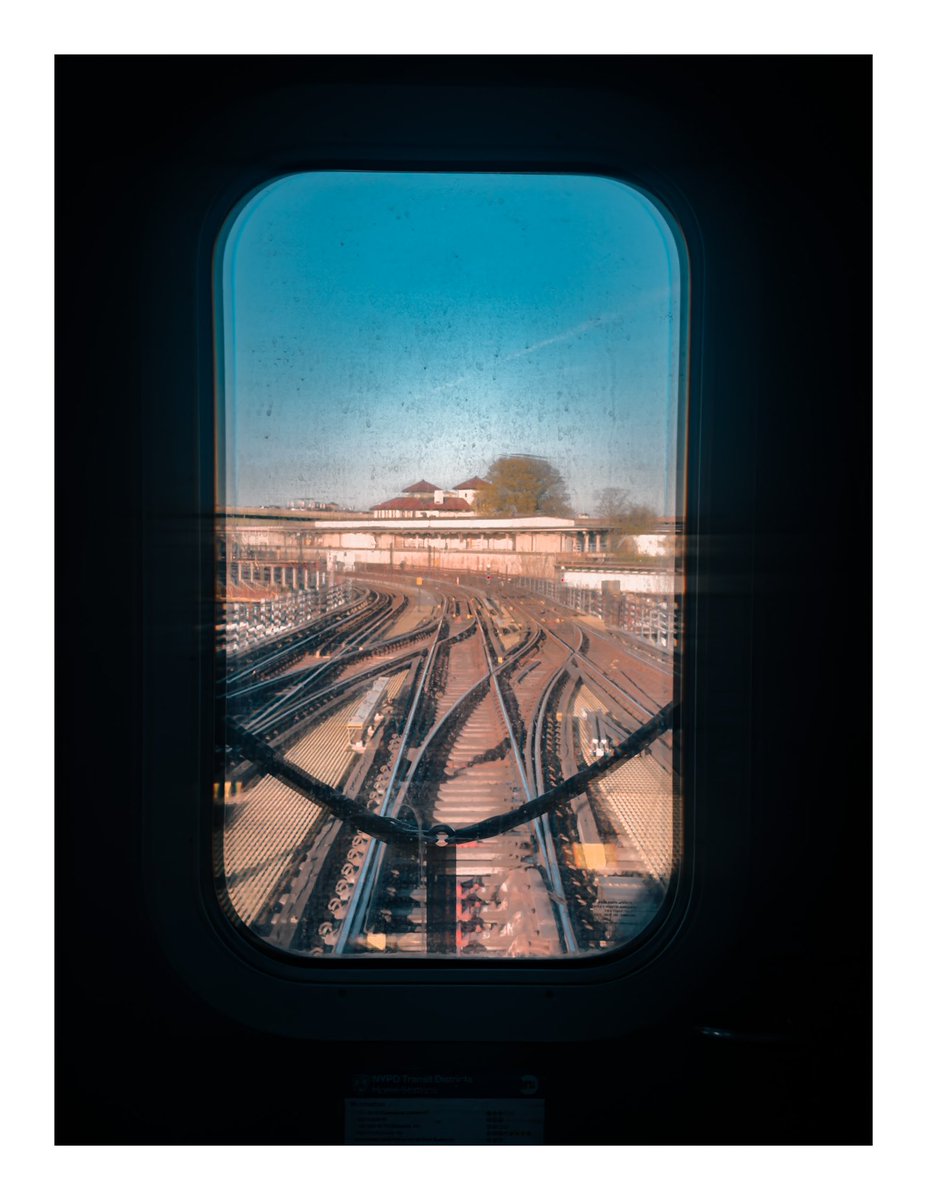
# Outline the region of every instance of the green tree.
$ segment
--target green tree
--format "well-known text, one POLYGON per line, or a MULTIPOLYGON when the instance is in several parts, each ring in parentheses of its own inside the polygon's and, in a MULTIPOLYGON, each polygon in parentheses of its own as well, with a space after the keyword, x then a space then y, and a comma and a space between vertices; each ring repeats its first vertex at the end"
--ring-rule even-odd
POLYGON ((482 515, 509 516, 528 516, 532 515, 569 516, 572 512, 565 483, 559 471, 546 459, 530 455, 509 455, 496 458, 486 475, 488 486, 477 496, 476 509, 482 515))

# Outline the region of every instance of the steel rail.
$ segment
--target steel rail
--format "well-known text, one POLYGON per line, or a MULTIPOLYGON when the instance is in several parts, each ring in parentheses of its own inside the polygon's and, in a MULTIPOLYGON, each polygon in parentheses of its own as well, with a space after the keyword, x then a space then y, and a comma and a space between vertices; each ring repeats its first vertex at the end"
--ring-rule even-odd
MULTIPOLYGON (((418 753, 407 774, 400 785, 398 808, 407 794, 410 786, 421 767, 422 763, 427 761, 427 753, 431 744, 440 732, 444 730, 453 720, 459 716, 459 710, 475 691, 486 683, 489 677, 488 672, 476 681, 464 692, 429 730, 418 749, 418 753)), ((474 625, 478 624, 474 619, 474 625)))
MULTIPOLYGON (((572 804, 580 841, 599 841, 599 830, 588 792, 575 798, 572 804)), ((563 720, 560 725, 560 758, 561 766, 575 774, 577 767, 577 761, 572 720, 563 720)), ((581 687, 589 684, 574 663, 572 671, 565 667, 569 683, 565 689, 564 714, 568 711, 581 687)))
MULTIPOLYGON (((320 618, 314 618, 312 624, 324 623, 319 629, 310 631, 289 645, 283 647, 242 666, 226 677, 227 686, 252 675, 259 671, 265 671, 279 659, 300 652, 301 648, 320 639, 329 636, 340 627, 363 616, 363 601, 354 611, 344 614, 341 619, 332 623, 324 624, 328 614, 320 618)), ((305 632, 306 627, 282 631, 280 637, 273 641, 305 632)), ((375 600, 366 605, 374 610, 369 614, 370 619, 379 614, 375 600)))
POLYGON ((569 673, 569 665, 572 655, 568 654, 562 665, 555 671, 545 688, 540 698, 534 724, 534 759, 536 784, 539 788, 544 786, 543 767, 543 732, 544 719, 551 694, 563 675, 569 673))
POLYGON ((316 779, 288 760, 261 738, 251 733, 234 721, 228 722, 229 750, 240 754, 308 799, 329 809, 362 832, 389 844, 417 843, 421 836, 427 842, 438 844, 459 844, 491 838, 517 827, 584 793, 589 785, 611 770, 620 762, 628 761, 672 728, 680 701, 674 700, 667 704, 649 721, 642 725, 606 755, 581 769, 569 778, 519 807, 455 830, 442 825, 420 831, 419 827, 371 811, 342 792, 316 779))
MULTIPOLYGON (((358 872, 353 891, 333 950, 333 954, 343 954, 356 935, 355 930, 365 917, 373 898, 381 867, 385 849, 384 841, 380 838, 375 846, 369 849, 358 872)), ((382 820, 391 820, 396 780, 401 767, 424 689, 431 672, 437 650, 442 641, 441 634, 448 603, 445 599, 434 640, 424 661, 421 676, 408 711, 402 738, 394 759, 393 767, 388 779, 378 815, 382 820)))
MULTIPOLYGON (((531 820, 533 831, 540 855, 544 861, 543 872, 546 876, 546 888, 551 899, 555 904, 556 920, 564 950, 571 954, 576 951, 576 939, 567 906, 567 896, 563 892, 563 882, 557 864, 556 853, 550 839, 550 830, 543 814, 531 820)), ((491 682, 495 689, 496 700, 508 733, 509 744, 521 782, 521 789, 528 804, 537 796, 537 789, 531 786, 518 746, 498 677, 504 665, 493 670, 488 639, 480 621, 480 632, 483 636, 483 649, 489 669, 491 682)))
MULTIPOLYGON (((429 731, 419 748, 419 752, 408 774, 400 786, 399 807, 416 775, 427 758, 428 748, 437 735, 458 717, 460 709, 476 690, 484 686, 493 674, 501 674, 515 665, 519 659, 536 646, 542 630, 538 629, 534 637, 509 655, 502 664, 495 665, 490 662, 487 666, 487 673, 474 682, 454 703, 441 718, 429 731)), ((471 618, 475 628, 480 628, 479 616, 471 618)), ((454 636, 460 639, 462 633, 454 636)))
POLYGON ((289 708, 277 713, 275 720, 265 730, 257 730, 252 726, 248 726, 251 732, 267 732, 278 727, 280 723, 319 702, 333 699, 340 694, 348 695, 365 683, 381 675, 392 675, 399 668, 422 656, 425 648, 416 648, 374 665, 354 675, 334 681, 326 686, 301 697, 289 708))
MULTIPOLYGON (((578 947, 570 918, 561 876, 545 815, 540 813, 532 822, 534 835, 545 867, 547 892, 554 902, 554 909, 563 947, 569 953, 575 953, 578 947)), ((511 752, 517 768, 526 802, 530 803, 536 798, 537 792, 530 782, 517 743, 506 703, 498 678, 498 671, 493 671, 488 640, 480 620, 479 625, 483 640, 483 645, 497 702, 508 734, 511 752)))
MULTIPOLYGON (((344 667, 364 656, 392 648, 401 649, 403 642, 411 642, 434 632, 434 626, 430 625, 414 637, 410 635, 358 649, 340 652, 316 666, 304 668, 276 680, 277 689, 292 681, 286 693, 252 713, 246 719, 252 729, 258 731, 258 723, 263 721, 283 703, 294 699, 309 684, 315 682, 334 665, 344 667)), ((353 679, 364 677, 379 670, 385 670, 422 653, 424 648, 416 648, 403 654, 399 653, 364 672, 299 696, 298 707, 337 688, 340 684, 349 685, 353 679)), ((294 709, 285 709, 276 716, 278 721, 291 714, 294 709)), ((269 688, 271 681, 265 681, 261 686, 269 688)), ((236 699, 244 693, 238 693, 236 699)))
MULTIPOLYGON (((657 649, 651 650, 647 643, 637 641, 633 636, 620 630, 613 630, 614 637, 620 640, 621 648, 632 658, 644 665, 652 667, 663 674, 673 677, 676 673, 672 665, 673 654, 669 654, 670 660, 669 666, 664 660, 664 652, 657 649)), ((596 630, 592 630, 593 635, 602 640, 609 641, 608 637, 596 630)))
MULTIPOLYGON (((396 649, 401 649, 403 645, 420 640, 434 632, 436 622, 431 623, 388 639, 367 644, 351 651, 338 661, 343 665, 369 655, 381 654, 396 649)), ((286 674, 259 681, 227 696, 228 700, 239 700, 243 697, 262 691, 278 691, 289 684, 300 682, 310 676, 315 677, 335 659, 328 659, 325 663, 296 669, 286 674)), ((393 661, 402 661, 402 656, 397 656, 393 661)), ((421 653, 417 650, 410 653, 421 653)))
MULTIPOLYGON (((268 636, 265 641, 227 654, 229 665, 236 669, 250 669, 251 664, 242 662, 254 655, 259 661, 261 656, 274 649, 275 645, 286 638, 305 633, 311 633, 313 626, 321 624, 340 614, 346 615, 368 603, 371 595, 371 588, 360 588, 360 593, 343 602, 287 628, 283 628, 268 636)), ((226 599, 222 603, 226 606, 237 603, 257 603, 257 601, 235 601, 226 599)))
MULTIPOLYGON (((642 712, 648 718, 653 715, 653 710, 642 704, 621 685, 614 680, 584 653, 578 650, 573 650, 572 653, 575 658, 582 661, 591 672, 600 676, 608 686, 616 691, 629 702, 642 712)), ((552 630, 547 630, 551 635, 565 645, 569 645, 561 636, 552 630)))
MULTIPOLYGON (((293 676, 298 676, 298 682, 282 695, 273 700, 245 719, 249 728, 255 732, 266 732, 293 710, 285 709, 283 713, 278 713, 281 706, 289 704, 312 682, 336 664, 343 664, 359 653, 367 653, 367 646, 357 647, 354 643, 361 637, 369 637, 371 632, 370 626, 366 625, 352 634, 339 651, 315 667, 306 668, 304 672, 294 672, 293 676), (275 721, 270 721, 274 713, 278 714, 275 721)), ((275 683, 286 686, 287 677, 277 677, 275 681, 262 681, 263 684, 275 683)), ((312 698, 312 693, 308 697, 302 696, 300 703, 312 698)))

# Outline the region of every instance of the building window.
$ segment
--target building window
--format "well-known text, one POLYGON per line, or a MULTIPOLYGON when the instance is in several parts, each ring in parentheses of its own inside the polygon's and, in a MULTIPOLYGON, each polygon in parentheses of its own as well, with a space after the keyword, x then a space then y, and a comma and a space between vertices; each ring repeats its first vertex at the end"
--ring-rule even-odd
POLYGON ((684 462, 684 249, 669 217, 637 188, 608 178, 554 175, 315 172, 280 177, 245 200, 225 225, 218 257, 217 358, 220 365, 216 644, 224 695, 214 859, 221 902, 230 920, 278 951, 299 958, 507 961, 588 958, 626 947, 657 926, 679 874, 683 788, 674 747, 681 648, 681 469, 684 462))

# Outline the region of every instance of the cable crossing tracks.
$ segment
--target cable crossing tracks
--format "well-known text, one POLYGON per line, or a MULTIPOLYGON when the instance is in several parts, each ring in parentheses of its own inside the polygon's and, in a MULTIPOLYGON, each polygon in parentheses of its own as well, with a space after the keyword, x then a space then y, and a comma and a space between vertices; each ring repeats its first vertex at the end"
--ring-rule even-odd
MULTIPOLYGON (((596 904, 595 886, 621 890, 614 873, 592 865, 596 850, 620 855, 646 823, 606 781, 611 774, 663 738, 672 723, 673 704, 654 707, 669 683, 572 621, 538 620, 519 599, 442 585, 431 590, 441 601, 413 609, 387 587, 377 586, 378 608, 332 635, 333 655, 316 665, 288 672, 287 689, 233 722, 230 740, 244 780, 262 770, 332 816, 318 825, 325 835, 303 837, 295 893, 275 898, 283 908, 252 913, 256 930, 270 919, 275 943, 296 953, 349 955, 371 953, 556 957, 598 950, 601 919, 589 917, 596 904), (364 689, 372 689, 369 715, 356 716, 364 689)), ((661 877, 666 864, 634 844, 634 863, 661 877)), ((650 755, 643 772, 659 767, 658 755, 650 755)))

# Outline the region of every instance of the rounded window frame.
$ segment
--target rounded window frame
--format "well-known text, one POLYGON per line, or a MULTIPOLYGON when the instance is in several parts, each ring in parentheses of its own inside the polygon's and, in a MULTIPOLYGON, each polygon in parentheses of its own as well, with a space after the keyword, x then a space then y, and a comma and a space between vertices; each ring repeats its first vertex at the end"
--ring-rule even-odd
MULTIPOLYGON (((680 520, 674 574, 682 638, 674 658, 673 775, 680 782, 673 799, 674 873, 661 907, 641 933, 627 943, 586 956, 495 960, 392 955, 300 956, 272 945, 250 928, 223 899, 217 867, 222 838, 215 836, 223 808, 213 802, 213 781, 208 786, 210 812, 206 878, 201 880, 201 895, 212 926, 229 948, 250 965, 293 980, 311 974, 337 983, 368 974, 385 983, 421 972, 416 982, 466 978, 484 983, 491 979, 550 980, 550 973, 583 973, 586 978, 612 978, 636 971, 672 943, 688 911, 695 862, 690 834, 695 814, 694 773, 684 765, 693 738, 686 738, 686 659, 695 620, 697 558, 684 516, 680 520)), ((218 539, 222 465, 225 461, 224 424, 224 290, 225 252, 237 218, 256 196, 282 179, 298 174, 325 173, 494 174, 592 177, 619 184, 638 193, 655 208, 675 246, 679 268, 679 362, 676 404, 676 507, 689 512, 693 456, 697 454, 696 392, 692 370, 693 334, 693 246, 697 244, 698 227, 683 198, 663 179, 593 168, 582 170, 572 164, 501 167, 497 164, 374 163, 368 160, 293 166, 266 173, 256 172, 246 188, 213 209, 208 224, 215 230, 210 257, 211 296, 213 493, 216 528, 212 548, 218 539)), ((225 719, 219 687, 213 686, 213 729, 222 728, 225 719)), ((216 660, 214 637, 210 647, 216 660)))

